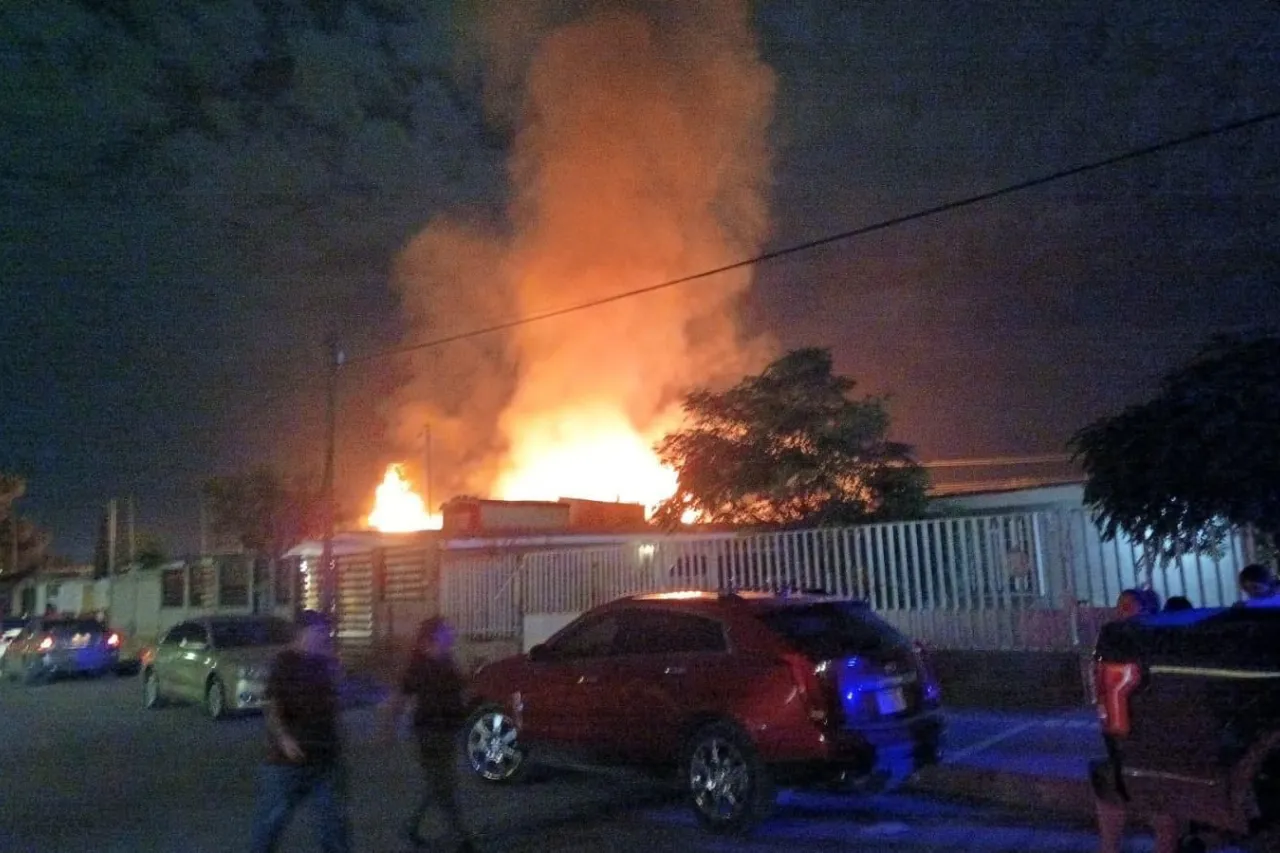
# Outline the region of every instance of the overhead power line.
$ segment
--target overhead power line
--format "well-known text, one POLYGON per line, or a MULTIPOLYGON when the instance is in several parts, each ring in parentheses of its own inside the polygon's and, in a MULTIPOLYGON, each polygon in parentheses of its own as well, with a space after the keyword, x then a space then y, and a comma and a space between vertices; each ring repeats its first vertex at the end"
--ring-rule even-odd
POLYGON ((575 313, 738 270, 949 212, 1175 148, 1280 119, 1280 110, 1273 110, 1246 118, 1213 126, 1079 165, 1063 169, 991 190, 800 243, 794 244, 710 269, 565 307, 416 343, 347 358, 346 363, 353 364, 430 349, 457 342, 575 313))

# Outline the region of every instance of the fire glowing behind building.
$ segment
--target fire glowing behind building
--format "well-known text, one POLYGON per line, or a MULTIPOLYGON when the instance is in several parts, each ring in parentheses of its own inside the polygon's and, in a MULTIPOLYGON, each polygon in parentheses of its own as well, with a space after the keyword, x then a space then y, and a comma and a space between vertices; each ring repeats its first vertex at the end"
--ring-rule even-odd
POLYGON ((509 500, 541 500, 568 497, 641 504, 650 510, 675 492, 676 473, 661 465, 652 449, 652 441, 645 438, 617 411, 603 407, 596 411, 552 412, 543 417, 530 416, 521 423, 520 440, 507 460, 508 465, 496 483, 495 492, 498 497, 509 500))

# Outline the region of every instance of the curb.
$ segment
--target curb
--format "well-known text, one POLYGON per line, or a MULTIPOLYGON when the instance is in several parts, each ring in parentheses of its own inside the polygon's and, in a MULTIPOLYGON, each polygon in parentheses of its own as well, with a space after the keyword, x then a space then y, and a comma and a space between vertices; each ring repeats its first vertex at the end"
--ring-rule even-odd
POLYGON ((1060 818, 1091 823, 1095 820, 1094 796, 1087 779, 1024 775, 964 766, 942 764, 922 770, 901 789, 906 792, 957 799, 1052 815, 1060 818))

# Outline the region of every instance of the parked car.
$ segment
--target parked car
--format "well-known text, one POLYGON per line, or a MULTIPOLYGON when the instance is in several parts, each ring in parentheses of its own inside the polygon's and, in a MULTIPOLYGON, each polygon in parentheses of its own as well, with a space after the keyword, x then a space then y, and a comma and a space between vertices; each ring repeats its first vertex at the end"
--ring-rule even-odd
POLYGON ((28 620, 21 617, 5 617, 0 622, 0 660, 2 660, 10 643, 20 635, 25 627, 28 620))
POLYGON ((1093 763, 1091 776, 1096 796, 1138 814, 1165 814, 1242 837, 1266 833, 1276 844, 1280 821, 1280 609, 1235 607, 1167 613, 1110 623, 1102 628, 1095 650, 1095 684, 1107 759, 1093 763))
POLYGON ((260 709, 264 702, 269 667, 273 657, 291 641, 295 630, 292 622, 274 616, 255 615, 251 616, 216 616, 185 621, 174 626, 165 633, 155 647, 144 652, 141 665, 144 705, 148 708, 156 708, 172 700, 200 703, 211 718, 218 719, 233 713, 260 709))
POLYGON ((474 773, 487 782, 511 782, 526 768, 530 751, 540 747, 584 753, 602 761, 678 767, 681 786, 699 820, 712 831, 744 831, 765 817, 774 804, 776 785, 857 781, 867 786, 938 761, 944 728, 939 689, 917 647, 861 603, 813 595, 685 592, 634 596, 591 610, 527 654, 488 664, 472 676, 464 755, 474 773))
POLYGON ((20 678, 29 683, 63 674, 85 673, 99 675, 112 671, 117 667, 121 637, 98 619, 56 616, 43 616, 27 620, 16 637, 10 642, 0 663, 0 668, 11 681, 20 678))

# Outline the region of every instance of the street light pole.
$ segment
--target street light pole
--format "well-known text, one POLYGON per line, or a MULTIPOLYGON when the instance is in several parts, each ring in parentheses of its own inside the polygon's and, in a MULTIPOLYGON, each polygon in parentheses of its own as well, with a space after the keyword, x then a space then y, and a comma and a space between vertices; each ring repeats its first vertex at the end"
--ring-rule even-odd
POLYGON ((424 426, 424 491, 427 514, 433 514, 431 481, 432 477, 432 440, 430 423, 424 426))
POLYGON ((334 467, 336 436, 336 403, 338 371, 344 357, 332 335, 327 342, 326 415, 326 436, 322 491, 323 544, 319 570, 320 592, 320 610, 331 617, 335 615, 337 586, 336 567, 333 554, 333 543, 335 519, 334 480, 334 467))

